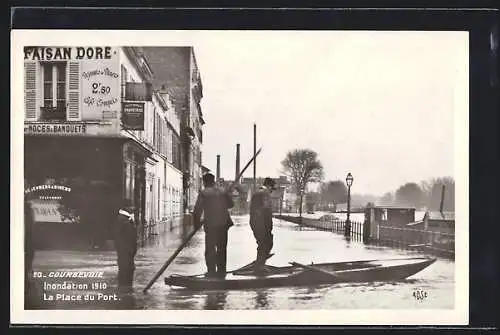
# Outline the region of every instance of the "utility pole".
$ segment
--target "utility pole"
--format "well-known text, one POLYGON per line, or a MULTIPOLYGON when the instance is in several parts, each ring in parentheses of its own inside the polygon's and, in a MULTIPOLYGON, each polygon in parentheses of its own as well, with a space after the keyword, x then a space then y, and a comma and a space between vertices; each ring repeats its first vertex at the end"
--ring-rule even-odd
POLYGON ((253 153, 255 158, 253 162, 253 190, 255 193, 256 187, 256 147, 256 125, 254 122, 253 129, 253 153))
POLYGON ((235 175, 235 181, 236 185, 238 182, 239 184, 238 177, 240 170, 240 144, 236 144, 236 158, 235 175))
POLYGON ((217 155, 217 159, 216 172, 216 182, 219 182, 220 176, 220 155, 217 155))
POLYGON ((445 187, 444 183, 442 186, 441 196, 440 207, 440 211, 441 215, 443 215, 444 203, 445 187))

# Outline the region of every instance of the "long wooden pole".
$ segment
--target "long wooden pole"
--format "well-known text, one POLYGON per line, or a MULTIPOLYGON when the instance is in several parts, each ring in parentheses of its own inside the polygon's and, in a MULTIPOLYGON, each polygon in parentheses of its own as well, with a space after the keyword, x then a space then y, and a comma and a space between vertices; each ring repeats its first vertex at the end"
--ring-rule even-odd
POLYGON ((154 276, 143 290, 143 293, 147 293, 146 292, 161 275, 176 257, 183 249, 200 228, 202 226, 198 226, 190 233, 186 239, 178 249, 172 255, 164 264, 160 270, 154 276))
MULTIPOLYGON (((193 230, 182 244, 177 249, 172 255, 164 264, 161 268, 149 282, 143 290, 143 293, 146 293, 147 291, 166 269, 170 265, 177 255, 181 252, 191 239, 202 226, 200 225, 193 230)), ((260 152, 261 152, 262 148, 261 147, 254 155, 250 161, 246 165, 240 173, 237 179, 241 178, 241 177, 245 171, 260 152)))

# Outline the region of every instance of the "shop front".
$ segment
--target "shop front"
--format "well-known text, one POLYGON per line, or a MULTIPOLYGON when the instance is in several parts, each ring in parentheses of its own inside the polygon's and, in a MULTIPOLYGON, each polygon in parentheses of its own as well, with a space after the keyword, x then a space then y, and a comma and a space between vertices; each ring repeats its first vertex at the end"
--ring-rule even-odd
POLYGON ((44 136, 25 136, 24 165, 25 187, 25 195, 32 205, 35 223, 33 229, 34 244, 36 249, 71 249, 112 248, 113 232, 112 227, 118 209, 123 198, 130 198, 136 206, 138 223, 143 219, 144 179, 143 171, 144 153, 139 149, 129 149, 139 146, 121 138, 72 137, 44 136), (126 154, 130 152, 134 153, 131 157, 126 154))

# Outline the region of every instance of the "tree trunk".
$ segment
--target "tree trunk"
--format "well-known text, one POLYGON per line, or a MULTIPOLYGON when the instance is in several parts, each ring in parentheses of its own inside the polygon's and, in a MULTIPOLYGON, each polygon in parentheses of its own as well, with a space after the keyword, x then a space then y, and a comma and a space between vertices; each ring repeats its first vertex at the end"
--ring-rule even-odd
POLYGON ((299 212, 300 224, 302 224, 302 210, 303 198, 303 194, 300 195, 300 199, 299 212))

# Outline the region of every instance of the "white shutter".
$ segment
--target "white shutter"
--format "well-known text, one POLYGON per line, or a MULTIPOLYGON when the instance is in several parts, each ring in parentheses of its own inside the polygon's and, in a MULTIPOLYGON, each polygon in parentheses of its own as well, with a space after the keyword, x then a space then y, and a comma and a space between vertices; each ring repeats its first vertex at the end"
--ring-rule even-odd
POLYGON ((81 115, 80 110, 81 106, 80 101, 80 62, 69 62, 69 67, 67 77, 68 84, 68 88, 67 119, 71 121, 77 121, 81 119, 81 115))
POLYGON ((37 116, 36 105, 37 107, 37 90, 36 92, 37 85, 36 62, 25 62, 24 65, 25 74, 24 81, 24 92, 25 120, 36 120, 37 116))

